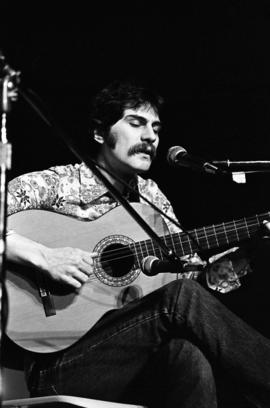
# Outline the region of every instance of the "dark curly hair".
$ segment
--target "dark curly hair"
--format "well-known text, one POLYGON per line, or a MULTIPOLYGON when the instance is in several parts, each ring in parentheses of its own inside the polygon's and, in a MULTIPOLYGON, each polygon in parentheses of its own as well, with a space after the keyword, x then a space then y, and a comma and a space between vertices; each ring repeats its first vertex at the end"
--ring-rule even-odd
POLYGON ((146 87, 143 83, 132 80, 115 80, 99 92, 93 100, 90 117, 90 132, 92 135, 95 130, 105 137, 106 137, 111 126, 121 119, 125 110, 128 109, 137 109, 143 106, 151 106, 158 115, 159 115, 164 102, 162 97, 149 87, 146 87))

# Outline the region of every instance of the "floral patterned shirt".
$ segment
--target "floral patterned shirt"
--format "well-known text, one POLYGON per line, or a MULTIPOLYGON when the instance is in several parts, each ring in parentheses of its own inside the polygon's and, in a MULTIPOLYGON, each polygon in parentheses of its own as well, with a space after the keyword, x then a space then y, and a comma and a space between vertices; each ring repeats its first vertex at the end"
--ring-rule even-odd
MULTIPOLYGON (((115 200, 104 185, 92 172, 84 163, 80 164, 52 167, 47 170, 29 173, 18 177, 9 182, 8 191, 8 215, 27 209, 40 209, 49 210, 83 219, 95 220, 118 205, 115 200)), ((165 213, 177 222, 174 212, 170 203, 154 181, 150 179, 146 180, 139 176, 130 183, 135 190, 133 194, 128 191, 123 195, 130 201, 138 201, 145 203, 143 199, 136 194, 136 190, 165 213)), ((181 230, 176 225, 164 218, 170 233, 178 232, 181 230)))
MULTIPOLYGON (((112 196, 104 185, 85 164, 81 163, 52 167, 47 170, 32 172, 18 177, 9 182, 8 189, 8 215, 27 209, 41 209, 53 211, 83 219, 95 220, 119 205, 112 196)), ((136 191, 131 193, 127 188, 124 196, 130 201, 146 202, 135 192, 137 191, 177 223, 177 220, 170 202, 162 192, 154 181, 137 176, 129 185, 136 191)), ((229 258, 225 257, 218 260, 209 270, 207 282, 213 289, 226 292, 241 285, 229 258)), ((205 264, 195 253, 185 257, 186 272, 180 275, 186 278, 196 278, 205 264)), ((180 228, 165 217, 163 217, 170 233, 182 232, 180 228)))

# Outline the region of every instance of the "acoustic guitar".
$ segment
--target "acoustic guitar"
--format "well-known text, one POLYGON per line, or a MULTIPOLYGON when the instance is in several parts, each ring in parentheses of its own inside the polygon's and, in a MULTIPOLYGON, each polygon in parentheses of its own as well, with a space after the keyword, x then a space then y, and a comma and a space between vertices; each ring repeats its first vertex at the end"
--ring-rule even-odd
MULTIPOLYGON (((118 206, 95 221, 84 220, 45 210, 27 210, 16 213, 8 217, 8 228, 35 241, 51 247, 76 247, 89 252, 97 252, 98 256, 94 260, 93 272, 86 283, 78 290, 58 284, 37 271, 14 264, 9 264, 6 272, 6 285, 9 308, 6 334, 17 344, 27 350, 43 353, 52 352, 64 349, 77 341, 108 311, 120 307, 136 298, 142 297, 178 277, 177 273, 164 273, 150 277, 141 272, 141 260, 150 255, 163 259, 164 257, 158 245, 150 239, 144 231, 122 207, 118 206)), ((192 230, 189 234, 181 233, 169 234, 167 227, 161 215, 146 204, 134 203, 133 206, 144 219, 155 231, 169 248, 173 249, 179 257, 197 252, 199 248, 203 250, 216 249, 248 239, 258 232, 264 220, 270 218, 268 213, 192 230)))

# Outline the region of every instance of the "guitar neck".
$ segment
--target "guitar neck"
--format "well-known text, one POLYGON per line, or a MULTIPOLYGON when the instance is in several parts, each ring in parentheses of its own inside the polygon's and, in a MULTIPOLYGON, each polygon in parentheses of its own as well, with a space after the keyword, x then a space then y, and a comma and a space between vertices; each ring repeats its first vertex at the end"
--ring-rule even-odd
MULTIPOLYGON (((186 233, 183 232, 165 235, 162 239, 166 246, 171 249, 180 257, 205 250, 220 248, 222 248, 227 245, 239 243, 252 237, 258 232, 261 227, 264 220, 268 220, 270 213, 266 213, 262 214, 218 224, 191 230, 186 233)), ((141 258, 153 254, 162 260, 164 256, 161 250, 151 239, 145 241, 141 241, 136 244, 136 252, 141 258)))

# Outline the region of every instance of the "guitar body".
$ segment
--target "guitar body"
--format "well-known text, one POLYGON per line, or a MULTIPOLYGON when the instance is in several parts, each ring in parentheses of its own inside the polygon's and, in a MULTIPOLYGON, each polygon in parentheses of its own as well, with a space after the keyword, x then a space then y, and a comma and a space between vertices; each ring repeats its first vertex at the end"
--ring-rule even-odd
MULTIPOLYGON (((16 265, 8 265, 6 276, 6 284, 9 308, 6 334, 17 344, 27 350, 44 353, 58 351, 71 345, 78 340, 108 311, 120 307, 136 298, 141 297, 151 292, 176 278, 175 274, 160 274, 154 277, 148 277, 141 272, 138 259, 129 248, 137 241, 149 240, 148 236, 144 231, 122 207, 118 206, 100 218, 94 221, 87 221, 48 211, 38 210, 27 210, 8 216, 8 229, 15 229, 17 233, 50 247, 76 247, 91 252, 95 251, 99 255, 95 260, 94 272, 80 290, 75 290, 65 287, 61 287, 53 281, 43 277, 41 273, 16 265), (122 255, 111 263, 105 260, 108 255, 114 253, 122 255)), ((133 206, 158 235, 162 236, 168 233, 167 227, 161 216, 147 205, 134 202, 133 206)))

